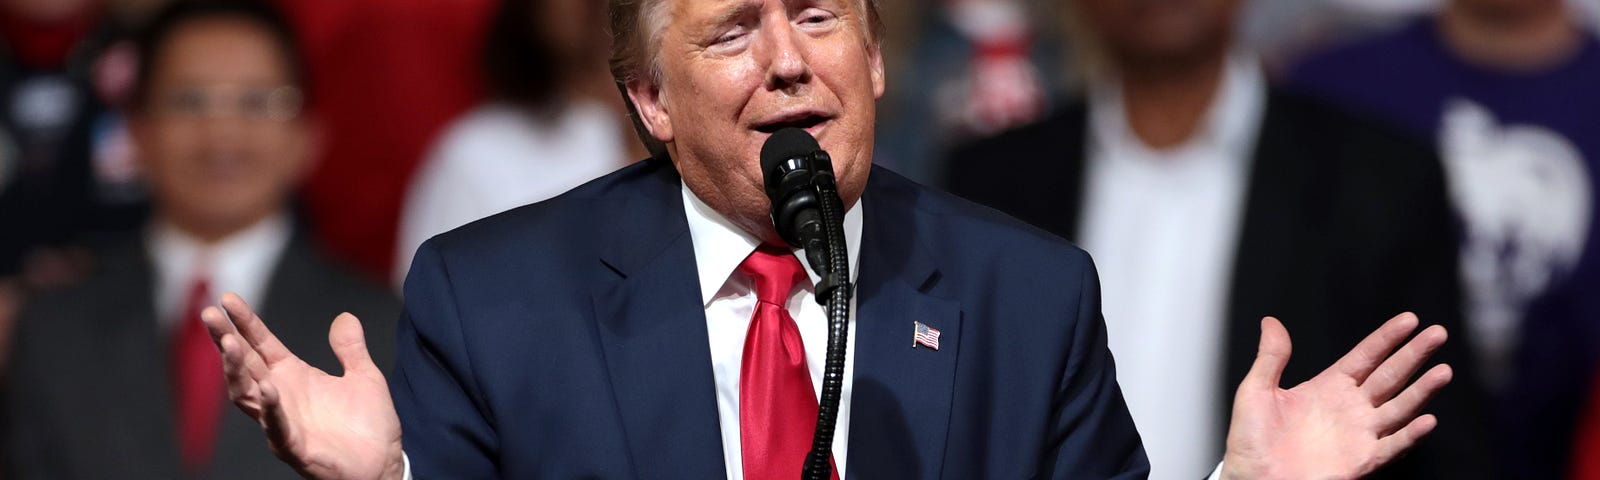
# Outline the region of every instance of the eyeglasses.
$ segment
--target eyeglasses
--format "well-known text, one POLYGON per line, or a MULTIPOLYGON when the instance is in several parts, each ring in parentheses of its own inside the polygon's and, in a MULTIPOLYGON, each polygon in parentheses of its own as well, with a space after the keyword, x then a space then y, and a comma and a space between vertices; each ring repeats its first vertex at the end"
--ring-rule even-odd
POLYGON ((300 114, 303 106, 303 97, 299 89, 287 86, 271 87, 252 87, 236 85, 202 86, 182 87, 157 94, 152 106, 153 112, 165 117, 189 120, 213 120, 232 116, 249 121, 282 122, 294 119, 300 114))

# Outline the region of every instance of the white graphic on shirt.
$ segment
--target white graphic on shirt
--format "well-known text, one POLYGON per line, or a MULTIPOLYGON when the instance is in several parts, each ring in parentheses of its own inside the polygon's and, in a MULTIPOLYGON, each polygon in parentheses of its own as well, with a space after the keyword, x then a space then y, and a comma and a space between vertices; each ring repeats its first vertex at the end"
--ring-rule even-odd
POLYGON ((1446 102, 1439 138, 1454 201, 1466 225, 1461 267, 1465 283, 1468 327, 1483 358, 1487 381, 1498 385, 1509 366, 1509 356, 1519 334, 1523 311, 1528 304, 1573 268, 1583 251, 1591 219, 1592 187, 1582 155, 1572 143, 1555 131, 1530 124, 1501 125, 1487 108, 1462 98, 1446 102))

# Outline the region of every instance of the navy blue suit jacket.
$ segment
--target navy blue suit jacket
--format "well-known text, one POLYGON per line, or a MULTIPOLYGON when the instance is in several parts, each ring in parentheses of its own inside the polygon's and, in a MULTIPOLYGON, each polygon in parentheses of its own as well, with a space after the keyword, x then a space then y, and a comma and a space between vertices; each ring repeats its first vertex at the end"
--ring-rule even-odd
MULTIPOLYGON (((550 200, 493 216, 431 239, 420 248, 405 286, 406 304, 398 329, 397 366, 391 385, 413 471, 420 478, 726 478, 706 325, 694 256, 681 199, 680 180, 670 162, 648 159, 550 200)), ((854 378, 847 475, 854 479, 915 478, 1144 478, 1148 462, 1120 393, 1100 314, 1096 273, 1088 256, 1062 239, 875 167, 868 181, 859 274, 854 378), (911 348, 914 320, 942 330, 941 349, 911 348)))

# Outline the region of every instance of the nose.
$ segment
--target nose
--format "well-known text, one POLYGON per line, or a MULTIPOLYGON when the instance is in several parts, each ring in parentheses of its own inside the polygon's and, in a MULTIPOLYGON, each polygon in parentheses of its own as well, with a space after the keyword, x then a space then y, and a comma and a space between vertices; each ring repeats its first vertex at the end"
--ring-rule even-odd
POLYGON ((202 129, 205 139, 210 147, 224 147, 238 143, 248 128, 243 120, 236 115, 227 115, 207 120, 202 129))
POLYGON ((810 82, 812 74, 801 44, 804 40, 804 36, 794 31, 792 23, 788 21, 787 16, 781 14, 770 17, 768 21, 779 24, 774 28, 763 28, 767 63, 766 88, 773 91, 788 91, 810 82))

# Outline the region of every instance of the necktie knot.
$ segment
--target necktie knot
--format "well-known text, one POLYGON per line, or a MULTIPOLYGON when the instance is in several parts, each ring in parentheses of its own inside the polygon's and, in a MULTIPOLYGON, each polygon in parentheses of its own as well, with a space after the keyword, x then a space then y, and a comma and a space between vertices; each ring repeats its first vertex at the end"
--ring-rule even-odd
POLYGON ((763 244, 741 263, 737 270, 752 278, 759 301, 781 306, 786 305, 789 296, 796 284, 804 278, 805 271, 794 255, 784 249, 763 244))
MULTIPOLYGON (((738 270, 752 279, 757 299, 745 340, 738 387, 742 470, 746 480, 792 478, 802 471, 816 427, 818 404, 805 353, 805 346, 798 327, 785 305, 795 286, 806 274, 799 261, 785 248, 762 246, 743 261, 738 270)), ((831 480, 839 480, 836 472, 831 480)))

